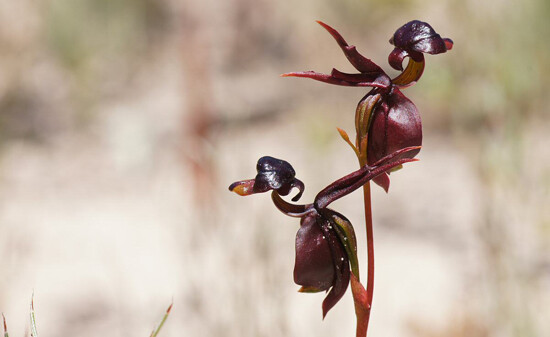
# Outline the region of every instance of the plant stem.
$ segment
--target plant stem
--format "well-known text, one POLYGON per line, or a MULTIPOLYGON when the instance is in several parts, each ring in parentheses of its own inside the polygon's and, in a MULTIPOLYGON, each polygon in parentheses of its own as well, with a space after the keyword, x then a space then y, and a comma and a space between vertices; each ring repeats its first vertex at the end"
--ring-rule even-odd
POLYGON ((365 216, 366 230, 367 244, 367 256, 368 262, 367 283, 366 290, 367 294, 368 310, 368 314, 366 315, 365 332, 365 337, 367 332, 371 309, 372 305, 374 284, 374 248, 373 233, 372 214, 371 201, 370 182, 367 182, 363 187, 364 200, 365 216))

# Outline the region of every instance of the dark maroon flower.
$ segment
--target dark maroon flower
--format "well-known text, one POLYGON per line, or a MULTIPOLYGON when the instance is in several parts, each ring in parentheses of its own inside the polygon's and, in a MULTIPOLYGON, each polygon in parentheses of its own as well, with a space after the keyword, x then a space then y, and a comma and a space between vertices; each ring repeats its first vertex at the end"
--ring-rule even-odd
MULTIPOLYGON (((441 38, 428 23, 415 20, 402 26, 395 32, 390 41, 395 47, 388 60, 392 67, 403 72, 399 75, 392 79, 377 65, 369 59, 358 53, 355 46, 350 46, 336 30, 326 24, 319 22, 334 38, 350 62, 359 72, 358 74, 349 74, 333 69, 330 75, 318 73, 313 71, 288 73, 281 76, 305 77, 332 84, 347 86, 370 87, 374 88, 358 103, 356 126, 357 136, 355 145, 351 144, 359 158, 361 165, 373 163, 393 152, 407 147, 420 146, 422 142, 422 128, 420 116, 416 107, 400 90, 416 83, 422 74, 425 63, 423 53, 436 54, 443 53, 451 49, 453 44, 452 40, 441 38), (402 63, 406 57, 410 57, 407 68, 403 69, 402 63)), ((389 187, 389 177, 385 172, 372 180, 387 191, 389 187)), ((402 156, 413 158, 419 151, 408 151, 402 156)), ((349 142, 349 138, 342 132, 343 137, 349 142)))
POLYGON ((259 159, 257 165, 257 174, 255 179, 239 181, 230 185, 229 190, 242 195, 248 195, 266 192, 272 190, 272 198, 274 203, 281 211, 287 215, 301 218, 300 227, 296 236, 296 257, 294 273, 295 284, 302 285, 300 292, 314 292, 329 291, 323 303, 323 317, 336 304, 346 291, 350 278, 350 261, 346 247, 351 243, 355 245, 355 237, 350 223, 341 215, 329 209, 323 209, 320 213, 312 204, 304 205, 295 205, 287 203, 279 196, 288 194, 293 187, 297 187, 300 191, 293 201, 298 200, 305 188, 302 182, 295 177, 295 169, 286 161, 267 156, 259 159), (343 226, 347 228, 341 231, 342 239, 337 229, 343 226))
POLYGON ((410 158, 401 158, 409 152, 418 151, 419 147, 403 148, 381 159, 370 166, 366 166, 334 182, 317 194, 314 203, 303 205, 291 204, 282 199, 280 195, 287 195, 293 187, 299 188, 301 194, 305 188, 302 182, 295 177, 295 171, 288 162, 271 157, 263 157, 258 161, 257 168, 258 173, 255 179, 238 181, 230 185, 229 190, 241 195, 248 195, 272 191, 272 199, 276 207, 282 212, 287 215, 300 218, 300 227, 296 236, 296 255, 294 273, 294 282, 302 286, 300 292, 314 292, 329 291, 322 305, 323 318, 346 292, 350 279, 350 269, 358 276, 357 248, 355 235, 352 224, 343 215, 326 207, 332 202, 356 190, 370 180, 384 173, 385 171, 414 160, 410 158))
POLYGON ((294 279, 295 283, 302 286, 299 292, 314 292, 329 291, 322 305, 324 318, 328 312, 341 298, 346 292, 350 279, 350 263, 348 253, 344 244, 348 240, 353 242, 353 248, 356 253, 355 235, 351 223, 340 214, 330 209, 326 209, 322 212, 312 211, 304 215, 301 219, 300 227, 296 236, 296 253, 294 273, 294 279), (333 218, 339 218, 342 222, 346 222, 351 230, 351 239, 346 236, 341 238, 337 231, 338 225, 333 218))

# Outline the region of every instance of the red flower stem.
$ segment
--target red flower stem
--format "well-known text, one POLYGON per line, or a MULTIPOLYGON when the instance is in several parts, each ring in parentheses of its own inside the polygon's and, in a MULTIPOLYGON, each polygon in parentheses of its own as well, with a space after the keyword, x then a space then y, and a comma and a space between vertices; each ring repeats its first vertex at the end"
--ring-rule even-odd
POLYGON ((367 296, 368 308, 368 312, 366 316, 365 329, 364 334, 361 336, 366 336, 367 334, 368 325, 372 306, 374 283, 374 246, 373 233, 372 214, 371 201, 370 182, 368 182, 363 186, 365 217, 366 226, 367 248, 368 269, 367 276, 367 284, 366 288, 367 296))

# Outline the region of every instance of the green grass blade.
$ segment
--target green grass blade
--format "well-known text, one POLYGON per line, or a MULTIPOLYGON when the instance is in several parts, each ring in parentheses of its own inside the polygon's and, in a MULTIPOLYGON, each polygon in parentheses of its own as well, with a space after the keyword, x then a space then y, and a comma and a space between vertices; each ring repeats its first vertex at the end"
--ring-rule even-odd
POLYGON ((34 292, 31 299, 30 314, 31 333, 31 337, 38 337, 37 331, 36 328, 36 324, 34 308, 34 292))
POLYGON ((158 334, 163 326, 169 315, 173 305, 173 303, 172 302, 166 311, 166 312, 162 320, 157 328, 151 333, 150 337, 157 337, 158 334))

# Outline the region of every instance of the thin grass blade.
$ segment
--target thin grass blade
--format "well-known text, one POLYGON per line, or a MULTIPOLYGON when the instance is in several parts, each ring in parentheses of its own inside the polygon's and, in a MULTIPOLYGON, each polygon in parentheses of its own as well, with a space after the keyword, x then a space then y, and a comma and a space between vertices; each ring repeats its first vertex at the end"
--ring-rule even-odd
POLYGON ((173 303, 172 302, 166 311, 166 312, 163 318, 157 328, 151 333, 150 337, 157 337, 157 336, 167 319, 169 315, 173 305, 173 303))
POLYGON ((30 317, 31 333, 31 337, 38 337, 36 326, 35 312, 34 309, 34 292, 31 299, 30 312, 30 317))
POLYGON ((3 321, 4 333, 4 337, 9 337, 7 328, 6 319, 3 313, 2 314, 3 321))

